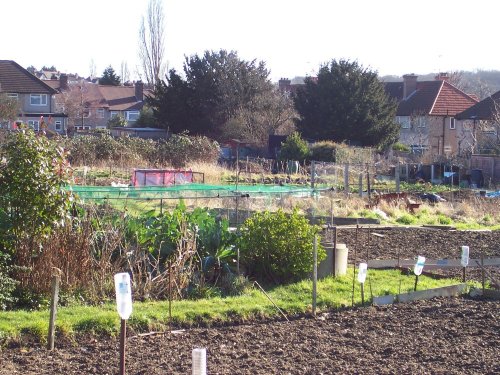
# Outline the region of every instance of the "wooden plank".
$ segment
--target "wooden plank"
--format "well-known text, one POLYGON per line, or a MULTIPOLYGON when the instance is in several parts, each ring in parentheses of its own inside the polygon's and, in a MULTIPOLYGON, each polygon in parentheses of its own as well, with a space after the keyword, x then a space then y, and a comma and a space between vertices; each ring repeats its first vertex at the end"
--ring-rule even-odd
MULTIPOLYGON (((411 267, 415 265, 416 260, 412 259, 400 259, 398 265, 398 260, 393 259, 385 260, 374 259, 368 261, 368 268, 378 269, 379 268, 411 267)), ((424 270, 434 269, 455 268, 461 268, 461 259, 426 259, 424 270)), ((500 257, 494 258, 484 258, 484 266, 500 266, 500 257)), ((467 268, 473 268, 480 267, 480 259, 470 259, 467 268)))
POLYGON ((429 299, 437 297, 447 297, 454 296, 465 293, 466 288, 466 284, 459 284, 446 287, 432 289, 400 294, 394 295, 390 295, 375 297, 373 299, 373 305, 385 305, 399 302, 402 303, 418 300, 429 299))
POLYGON ((500 291, 498 290, 489 289, 485 289, 483 296, 489 298, 497 300, 500 300, 500 291))

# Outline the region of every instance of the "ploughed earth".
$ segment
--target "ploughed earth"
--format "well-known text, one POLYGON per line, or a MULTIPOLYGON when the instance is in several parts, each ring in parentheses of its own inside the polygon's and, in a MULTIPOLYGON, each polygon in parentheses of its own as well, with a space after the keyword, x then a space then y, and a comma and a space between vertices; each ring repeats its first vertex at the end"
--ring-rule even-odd
MULTIPOLYGON (((290 321, 273 321, 209 328, 199 328, 140 336, 131 333, 127 339, 127 374, 191 374, 191 349, 201 347, 207 350, 208 374, 500 374, 500 301, 454 297, 377 307, 347 309, 322 313, 315 319, 311 317, 298 317, 290 321)), ((119 338, 83 336, 74 340, 58 339, 54 352, 47 351, 43 345, 31 342, 9 344, 0 351, 0 374, 119 374, 119 338)), ((424 255, 428 258, 460 258, 460 245, 469 245, 471 257, 500 257, 500 232, 453 232, 416 229, 408 230, 397 229, 381 230, 371 229, 385 237, 370 235, 369 258, 392 259, 397 257, 413 259, 417 255, 424 255)), ((339 229, 338 235, 339 242, 347 242, 352 257, 357 243, 358 263, 367 255, 368 234, 358 232, 358 240, 353 229, 339 229)))

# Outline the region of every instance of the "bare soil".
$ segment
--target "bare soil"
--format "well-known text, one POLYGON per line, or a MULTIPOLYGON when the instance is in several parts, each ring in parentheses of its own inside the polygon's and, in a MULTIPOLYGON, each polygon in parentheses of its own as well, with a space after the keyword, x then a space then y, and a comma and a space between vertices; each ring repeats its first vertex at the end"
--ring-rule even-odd
MULTIPOLYGON (((290 321, 272 321, 212 328, 194 328, 174 334, 165 333, 142 336, 129 336, 127 340, 127 374, 191 374, 191 349, 199 347, 207 348, 208 374, 500 374, 500 302, 457 297, 436 299, 381 307, 370 307, 327 312, 315 318, 303 316, 290 321)), ((72 341, 59 339, 53 352, 34 342, 12 343, 0 351, 0 374, 117 374, 119 361, 118 338, 81 336, 72 341)), ((410 258, 420 254, 430 257, 459 257, 459 246, 469 244, 472 258, 483 252, 486 256, 499 256, 500 232, 449 232, 425 230, 392 230, 378 231, 385 237, 370 238, 369 257, 391 259, 398 254, 410 258)), ((341 229, 338 238, 346 242, 351 249, 357 245, 359 262, 364 251, 366 257, 368 235, 359 234, 356 242, 355 230, 341 229)))

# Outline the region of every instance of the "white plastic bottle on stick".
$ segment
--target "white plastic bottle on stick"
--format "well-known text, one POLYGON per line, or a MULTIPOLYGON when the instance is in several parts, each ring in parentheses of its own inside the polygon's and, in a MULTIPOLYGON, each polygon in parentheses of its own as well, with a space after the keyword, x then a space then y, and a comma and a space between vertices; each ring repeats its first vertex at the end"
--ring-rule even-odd
POLYGON ((131 290, 130 275, 127 273, 119 273, 114 275, 115 287, 116 293, 117 311, 121 318, 125 320, 129 318, 132 312, 132 295, 131 290))

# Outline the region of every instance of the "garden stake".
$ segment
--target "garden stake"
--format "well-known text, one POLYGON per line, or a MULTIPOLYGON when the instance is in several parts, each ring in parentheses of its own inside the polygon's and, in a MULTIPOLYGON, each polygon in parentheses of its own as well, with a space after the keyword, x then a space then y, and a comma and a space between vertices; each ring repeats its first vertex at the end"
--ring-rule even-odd
POLYGON ((120 336, 120 375, 125 375, 125 358, 126 342, 125 337, 126 339, 126 321, 125 319, 121 319, 120 336))
POLYGON ((360 284, 361 288, 361 292, 362 306, 364 306, 364 283, 362 283, 360 284))
POLYGON ((315 233, 314 237, 313 246, 313 281, 312 302, 312 308, 313 316, 316 317, 316 309, 317 287, 317 265, 318 267, 317 260, 317 237, 315 233))
POLYGON ((260 285, 257 281, 254 281, 254 284, 258 286, 259 288, 270 301, 277 309, 283 316, 289 323, 289 321, 287 317, 284 313, 275 303, 271 298, 260 285))
POLYGON ((353 273, 352 292, 352 306, 354 306, 354 296, 355 288, 356 268, 357 254, 358 238, 359 224, 356 225, 355 240, 354 256, 353 265, 353 273))
POLYGON ((171 290, 171 280, 172 264, 171 260, 169 260, 169 264, 168 283, 169 307, 169 323, 170 333, 172 330, 172 320, 171 305, 172 301, 171 290))
POLYGON ((418 290, 417 289, 417 286, 419 277, 417 274, 415 278, 414 291, 418 290))
POLYGON ((481 262, 482 280, 482 292, 484 296, 485 290, 485 278, 484 261, 484 255, 485 254, 481 253, 481 262))
POLYGON ((333 236, 333 247, 334 255, 332 261, 333 265, 332 268, 334 274, 335 272, 335 265, 336 267, 335 260, 336 247, 337 241, 337 228, 335 225, 333 228, 334 231, 333 236))
POLYGON ((466 267, 463 267, 463 275, 462 279, 465 284, 466 281, 466 267))
POLYGON ((368 278, 370 293, 371 300, 373 301, 373 294, 372 289, 371 278, 368 278))

